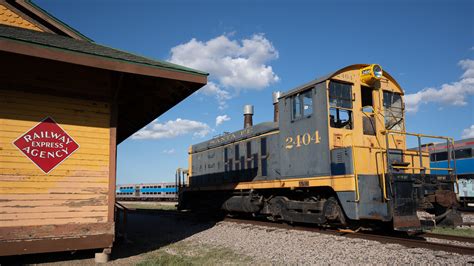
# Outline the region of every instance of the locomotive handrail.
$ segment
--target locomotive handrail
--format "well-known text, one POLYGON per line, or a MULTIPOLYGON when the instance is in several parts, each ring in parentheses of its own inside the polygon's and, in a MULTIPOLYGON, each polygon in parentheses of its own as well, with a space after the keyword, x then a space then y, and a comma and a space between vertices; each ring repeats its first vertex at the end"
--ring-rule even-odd
MULTIPOLYGON (((355 201, 357 204, 360 200, 360 194, 358 184, 358 177, 356 167, 356 162, 354 154, 354 148, 351 149, 352 153, 352 156, 353 168, 355 183, 356 197, 355 201)), ((353 140, 352 143, 354 143, 353 140)))
POLYGON ((384 130, 383 129, 382 134, 399 134, 415 136, 423 137, 428 138, 435 138, 444 139, 452 141, 454 139, 450 137, 439 136, 429 135, 425 134, 413 133, 398 131, 388 130, 384 130))
MULTIPOLYGON (((450 137, 439 136, 407 132, 399 131, 388 130, 384 130, 380 133, 385 134, 386 138, 386 143, 387 163, 389 168, 406 169, 417 169, 421 172, 427 170, 435 170, 448 171, 448 173, 456 175, 456 164, 455 155, 453 155, 453 163, 454 167, 451 167, 451 155, 450 146, 454 147, 454 139, 450 137), (391 134, 397 134, 413 136, 417 137, 418 141, 418 152, 420 160, 420 167, 396 166, 390 165, 389 156, 389 140, 387 136, 391 134), (448 155, 447 162, 447 168, 432 167, 434 168, 428 167, 423 167, 423 153, 421 145, 421 138, 432 138, 443 139, 447 141, 447 145, 446 147, 448 155)), ((458 187, 457 181, 456 177, 456 184, 458 187)), ((388 169, 390 173, 390 169, 388 169)))
MULTIPOLYGON (((375 153, 376 159, 377 161, 377 154, 381 153, 380 154, 382 159, 382 184, 383 196, 385 201, 389 201, 390 200, 387 195, 386 180, 386 175, 385 177, 386 172, 385 165, 385 161, 383 159, 383 151, 384 150, 380 149, 382 151, 375 153)), ((377 168, 378 170, 378 165, 377 168)))
POLYGON ((455 169, 451 168, 435 168, 417 167, 401 166, 392 166, 393 168, 402 169, 409 169, 426 170, 446 170, 451 171, 455 169))

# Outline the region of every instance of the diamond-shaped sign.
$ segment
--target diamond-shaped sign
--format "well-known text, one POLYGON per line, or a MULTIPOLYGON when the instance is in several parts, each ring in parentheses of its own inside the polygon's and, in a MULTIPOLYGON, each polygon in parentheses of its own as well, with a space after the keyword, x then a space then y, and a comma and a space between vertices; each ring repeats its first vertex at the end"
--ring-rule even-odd
POLYGON ((52 170, 67 158, 80 147, 51 117, 47 117, 34 127, 12 143, 35 164, 45 173, 48 173, 52 170))

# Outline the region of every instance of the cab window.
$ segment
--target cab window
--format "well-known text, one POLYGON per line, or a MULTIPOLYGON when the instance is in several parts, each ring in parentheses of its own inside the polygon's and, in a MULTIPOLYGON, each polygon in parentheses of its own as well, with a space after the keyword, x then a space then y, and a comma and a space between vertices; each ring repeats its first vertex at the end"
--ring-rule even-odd
POLYGON ((301 117, 301 99, 300 94, 298 94, 292 97, 292 108, 293 120, 298 119, 301 117))
POLYGON ((338 82, 331 81, 329 88, 329 102, 330 110, 329 114, 330 126, 334 128, 352 129, 352 85, 338 82))
POLYGON ((313 112, 313 103, 312 94, 312 90, 310 90, 302 94, 303 102, 303 113, 305 117, 310 116, 313 112))
POLYGON ((296 95, 291 98, 292 104, 292 120, 296 120, 303 117, 310 117, 313 112, 313 107, 312 90, 308 90, 308 91, 296 95))
POLYGON ((383 103, 384 109, 385 125, 386 129, 400 131, 404 130, 404 120, 403 116, 404 110, 402 100, 402 98, 400 94, 387 91, 383 91, 383 103))

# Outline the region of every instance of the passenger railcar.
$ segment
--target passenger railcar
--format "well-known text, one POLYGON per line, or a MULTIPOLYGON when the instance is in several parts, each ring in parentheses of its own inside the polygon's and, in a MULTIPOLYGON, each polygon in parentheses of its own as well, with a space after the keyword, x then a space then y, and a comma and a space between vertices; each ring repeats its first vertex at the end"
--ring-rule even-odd
POLYGON ((177 187, 175 183, 167 182, 165 183, 157 183, 139 184, 121 185, 117 186, 116 195, 116 199, 127 201, 127 200, 148 201, 177 201, 177 187))
MULTIPOLYGON (((462 206, 473 208, 474 206, 474 156, 473 152, 474 144, 474 138, 467 139, 459 140, 454 142, 454 153, 451 154, 452 158, 456 158, 456 171, 458 179, 459 189, 459 200, 462 206)), ((430 145, 427 147, 430 153, 431 168, 443 168, 447 167, 448 161, 448 153, 446 143, 439 143, 430 145)), ((432 172, 442 174, 442 171, 436 170, 432 172)))
MULTIPOLYGON (((405 132, 404 92, 395 79, 377 65, 351 65, 282 94, 274 92, 274 121, 252 125, 253 108, 249 105, 244 108, 244 129, 217 137, 190 147, 187 183, 180 188, 178 208, 183 209, 213 208, 233 212, 240 212, 266 216, 270 219, 321 224, 337 224, 341 225, 366 224, 390 225, 394 230, 417 231, 431 221, 420 221, 417 215, 418 209, 434 214, 436 222, 453 225, 461 222, 460 214, 456 211, 457 203, 454 187, 456 182, 452 161, 446 166, 447 174, 433 174, 430 169, 429 154, 419 149, 415 151, 406 149, 406 137, 417 137, 421 146, 424 135, 405 132)), ((438 137, 452 143, 452 138, 438 137)))

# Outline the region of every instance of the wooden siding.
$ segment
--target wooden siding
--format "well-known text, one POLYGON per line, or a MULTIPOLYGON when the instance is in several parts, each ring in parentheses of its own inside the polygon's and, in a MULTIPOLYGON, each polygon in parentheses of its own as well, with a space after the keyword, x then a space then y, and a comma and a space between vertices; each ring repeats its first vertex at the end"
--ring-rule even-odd
POLYGON ((111 111, 110 104, 102 102, 13 91, 0 90, 0 227, 98 223, 104 223, 108 221, 109 213, 108 201, 110 165, 110 119, 111 111), (81 146, 75 152, 52 171, 46 174, 15 147, 13 142, 36 125, 47 116, 52 118, 81 146))
POLYGON ((22 17, 14 11, 9 9, 7 6, 0 4, 0 24, 4 24, 6 25, 19 27, 37 31, 44 31, 32 23, 22 17))

